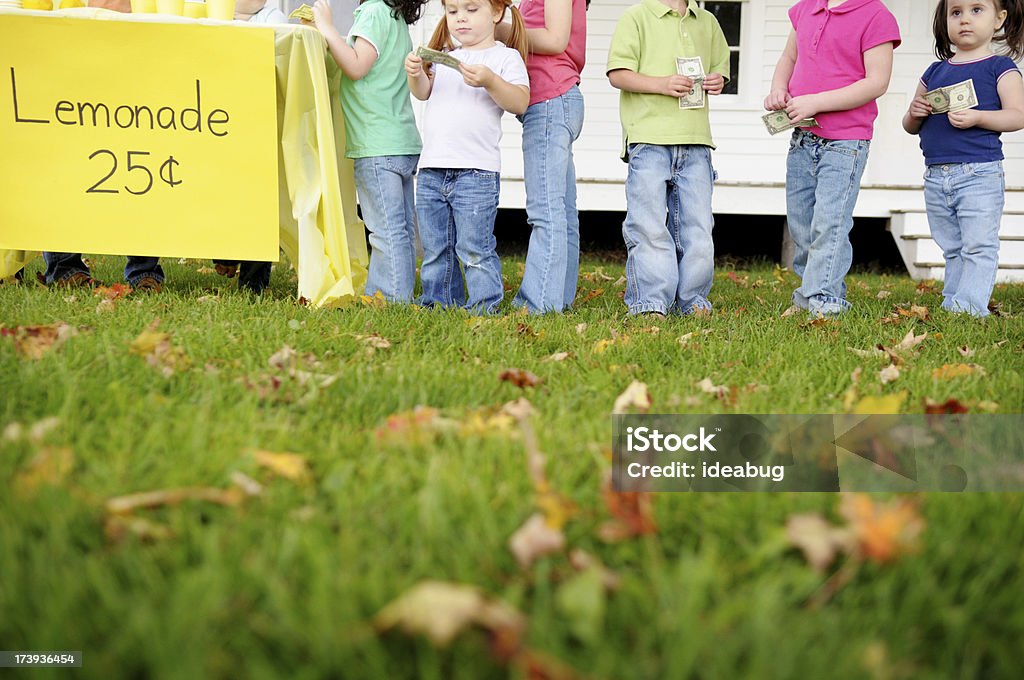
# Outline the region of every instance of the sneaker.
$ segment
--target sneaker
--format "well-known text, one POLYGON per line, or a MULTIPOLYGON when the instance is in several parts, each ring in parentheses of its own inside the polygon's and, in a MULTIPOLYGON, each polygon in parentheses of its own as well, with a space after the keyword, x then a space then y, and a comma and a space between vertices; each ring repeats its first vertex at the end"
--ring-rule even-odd
POLYGON ((162 291, 162 284, 155 277, 149 276, 143 276, 132 285, 133 292, 158 293, 162 291))
POLYGON ((88 287, 93 288, 101 284, 85 272, 78 271, 61 280, 55 281, 51 284, 47 284, 44 275, 40 272, 36 273, 37 281, 43 285, 50 287, 67 288, 88 287))

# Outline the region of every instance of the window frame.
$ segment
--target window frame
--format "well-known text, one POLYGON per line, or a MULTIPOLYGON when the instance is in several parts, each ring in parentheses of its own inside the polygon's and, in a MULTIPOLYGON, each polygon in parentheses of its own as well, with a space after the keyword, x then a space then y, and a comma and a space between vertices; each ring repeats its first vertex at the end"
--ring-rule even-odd
POLYGON ((762 74, 759 61, 756 57, 763 49, 763 37, 752 27, 764 23, 764 3, 747 0, 698 0, 698 4, 702 9, 707 2, 733 2, 741 5, 739 45, 735 46, 729 45, 730 52, 739 54, 739 65, 738 74, 732 74, 740 79, 737 94, 723 94, 717 97, 712 107, 726 110, 735 109, 748 109, 759 103, 762 96, 761 89, 762 74))

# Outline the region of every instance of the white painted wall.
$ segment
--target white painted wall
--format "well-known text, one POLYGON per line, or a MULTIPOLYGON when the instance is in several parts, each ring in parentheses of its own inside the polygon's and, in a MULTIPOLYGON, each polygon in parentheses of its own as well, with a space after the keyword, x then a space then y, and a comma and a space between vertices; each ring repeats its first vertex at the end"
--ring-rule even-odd
MULTIPOLYGON (((716 145, 714 163, 719 174, 714 201, 715 212, 741 214, 785 214, 784 181, 788 135, 768 136, 760 120, 761 105, 790 29, 787 10, 796 0, 743 0, 743 14, 740 94, 712 98, 711 119, 716 145)), ((931 0, 885 0, 900 24, 904 42, 896 52, 893 79, 888 93, 879 100, 880 113, 856 215, 887 217, 895 210, 918 212, 924 209, 922 190, 923 159, 915 137, 905 134, 899 124, 921 74, 933 60, 931 30, 931 0)), ((611 87, 605 75, 608 48, 618 18, 635 0, 593 0, 588 13, 588 50, 581 85, 587 107, 582 137, 574 146, 581 210, 625 210, 625 164, 617 157, 621 136, 618 112, 618 92, 611 87)), ((501 207, 524 207, 525 200, 522 185, 521 125, 509 114, 504 119, 502 190, 501 207)), ((1007 212, 1024 212, 1024 133, 1003 135, 1008 187, 1007 212)), ((411 28, 414 44, 425 43, 441 15, 440 0, 431 0, 425 18, 411 28)))

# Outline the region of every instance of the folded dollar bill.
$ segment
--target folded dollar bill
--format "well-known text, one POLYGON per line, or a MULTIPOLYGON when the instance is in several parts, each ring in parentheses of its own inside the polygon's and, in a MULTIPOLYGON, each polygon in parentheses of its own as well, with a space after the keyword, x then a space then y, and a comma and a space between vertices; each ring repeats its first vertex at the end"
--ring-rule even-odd
POLYGON ((677 74, 689 77, 693 80, 693 90, 679 98, 679 109, 693 109, 704 108, 705 102, 705 93, 702 86, 706 75, 700 57, 676 57, 677 74))
POLYGON ((445 52, 434 50, 423 46, 419 46, 416 51, 416 56, 420 57, 423 61, 447 66, 458 71, 461 63, 458 59, 445 52))
POLYGON ((305 4, 302 4, 289 14, 289 18, 296 18, 312 22, 314 21, 314 16, 311 7, 305 4))
POLYGON ((932 114, 936 114, 960 111, 976 107, 978 103, 972 79, 955 84, 927 92, 924 97, 932 105, 932 114))
POLYGON ((784 131, 799 127, 819 127, 818 122, 812 117, 797 121, 791 121, 785 110, 779 110, 775 111, 771 111, 763 115, 762 119, 767 130, 772 136, 784 131))

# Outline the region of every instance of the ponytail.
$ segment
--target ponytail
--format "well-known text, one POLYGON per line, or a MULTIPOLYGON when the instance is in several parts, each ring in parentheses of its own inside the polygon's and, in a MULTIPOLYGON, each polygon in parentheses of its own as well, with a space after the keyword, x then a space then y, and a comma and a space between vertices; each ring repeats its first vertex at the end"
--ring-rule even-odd
MULTIPOLYGON (((504 10, 510 10, 512 19, 510 32, 506 46, 516 50, 522 57, 525 64, 528 57, 528 44, 525 23, 518 9, 512 5, 510 0, 488 0, 494 10, 502 9, 502 15, 500 21, 504 19, 504 10)), ((441 51, 450 51, 456 48, 448 29, 446 17, 442 16, 433 33, 428 43, 430 49, 441 51)))
POLYGON ((507 46, 519 52, 523 59, 524 63, 527 61, 529 48, 525 24, 521 14, 516 7, 508 3, 508 0, 503 0, 506 2, 506 6, 511 12, 512 23, 507 46))
POLYGON ((1002 42, 1006 45, 1006 53, 1015 61, 1020 61, 1024 56, 1024 0, 998 0, 997 4, 1000 4, 1007 14, 1001 29, 994 38, 995 41, 1002 42))

